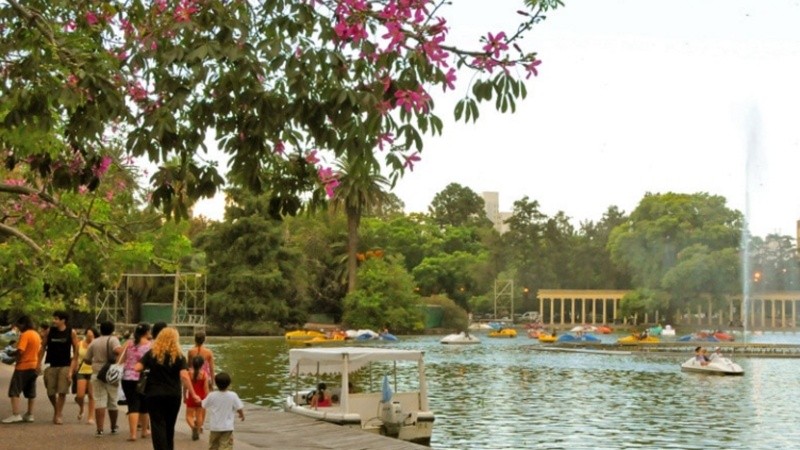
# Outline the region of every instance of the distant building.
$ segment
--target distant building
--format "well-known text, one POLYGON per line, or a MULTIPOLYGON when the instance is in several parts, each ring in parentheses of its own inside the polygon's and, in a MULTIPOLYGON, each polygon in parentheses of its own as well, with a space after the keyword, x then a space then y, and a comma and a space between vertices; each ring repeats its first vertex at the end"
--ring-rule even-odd
POLYGON ((509 228, 505 221, 512 216, 512 212, 500 212, 499 207, 499 193, 495 192, 483 192, 481 195, 485 203, 485 210, 487 218, 491 221, 495 229, 501 234, 508 232, 509 228))

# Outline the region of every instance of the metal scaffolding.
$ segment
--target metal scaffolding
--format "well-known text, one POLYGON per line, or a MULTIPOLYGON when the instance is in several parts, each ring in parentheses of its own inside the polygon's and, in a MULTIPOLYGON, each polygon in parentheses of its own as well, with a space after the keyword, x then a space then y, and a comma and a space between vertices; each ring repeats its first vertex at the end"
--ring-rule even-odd
POLYGON ((132 327, 137 323, 149 319, 160 311, 163 315, 163 320, 171 326, 181 329, 189 329, 193 332, 205 328, 207 314, 206 277, 200 273, 177 273, 166 274, 130 273, 122 274, 116 286, 98 293, 95 304, 95 323, 109 320, 120 326, 132 327), (135 295, 137 286, 141 280, 151 280, 154 287, 166 288, 168 280, 172 287, 171 299, 163 296, 145 301, 135 295))

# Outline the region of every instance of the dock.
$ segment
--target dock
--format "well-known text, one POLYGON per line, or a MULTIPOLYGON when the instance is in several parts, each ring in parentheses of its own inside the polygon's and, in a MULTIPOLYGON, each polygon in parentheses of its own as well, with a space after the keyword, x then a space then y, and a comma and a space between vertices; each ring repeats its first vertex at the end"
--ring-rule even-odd
MULTIPOLYGON (((588 343, 584 342, 571 344, 565 343, 542 344, 539 348, 544 351, 564 351, 614 354, 618 352, 625 352, 639 354, 648 354, 684 355, 693 352, 698 345, 708 349, 719 347, 724 355, 732 357, 757 357, 780 358, 800 358, 800 345, 794 344, 774 344, 739 342, 707 342, 691 341, 687 342, 675 341, 663 341, 658 343, 646 344, 626 344, 588 343)), ((532 349, 536 349, 535 345, 532 349)))
MULTIPOLYGON (((245 403, 245 422, 236 419, 234 435, 236 450, 268 449, 295 450, 364 450, 371 449, 394 450, 421 450, 429 447, 340 426, 252 404, 245 403)), ((106 435, 100 438, 94 437, 95 426, 77 420, 78 408, 72 394, 68 395, 64 410, 64 425, 56 425, 52 423, 53 408, 47 398, 41 375, 38 380, 33 423, 0 424, 3 450, 25 450, 55 447, 66 450, 75 450, 123 448, 133 450, 152 449, 150 438, 128 442, 129 430, 124 406, 119 406, 118 435, 110 435, 108 416, 105 425, 106 435)), ((185 407, 182 407, 175 428, 175 450, 202 450, 208 448, 208 431, 202 434, 199 441, 191 441, 191 431, 184 418, 185 407)), ((0 385, 6 390, 14 367, 0 364, 0 385)), ((0 399, 0 421, 11 414, 10 401, 5 394, 0 399)), ((28 402, 23 397, 20 401, 24 409, 28 402)))

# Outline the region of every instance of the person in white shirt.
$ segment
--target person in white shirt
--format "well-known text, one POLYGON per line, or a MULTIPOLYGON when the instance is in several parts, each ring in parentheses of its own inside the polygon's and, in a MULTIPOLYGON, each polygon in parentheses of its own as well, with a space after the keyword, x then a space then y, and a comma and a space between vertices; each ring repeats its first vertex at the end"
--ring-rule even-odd
POLYGON ((215 375, 215 384, 219 390, 211 392, 202 402, 202 406, 207 412, 208 428, 210 432, 209 441, 209 450, 228 450, 233 449, 233 434, 235 417, 236 413, 242 421, 245 419, 242 402, 236 393, 228 390, 231 383, 231 376, 223 371, 215 375))

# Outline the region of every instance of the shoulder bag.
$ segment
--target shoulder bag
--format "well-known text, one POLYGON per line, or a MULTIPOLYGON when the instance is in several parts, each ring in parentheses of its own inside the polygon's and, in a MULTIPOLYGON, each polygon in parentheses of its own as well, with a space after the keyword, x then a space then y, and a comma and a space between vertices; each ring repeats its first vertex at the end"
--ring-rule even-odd
POLYGON ((110 348, 110 337, 108 337, 107 344, 107 362, 102 367, 98 373, 97 377, 99 380, 111 385, 118 385, 122 377, 124 370, 124 365, 120 363, 123 359, 127 350, 128 344, 125 348, 116 361, 113 359, 113 355, 110 348))

